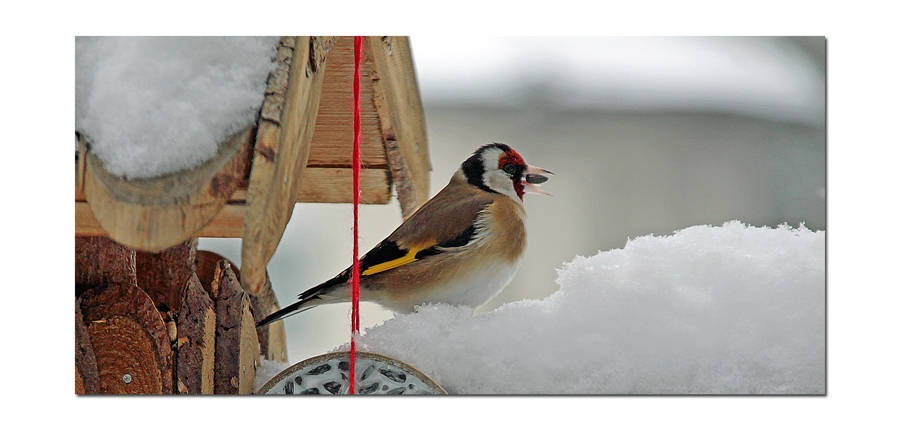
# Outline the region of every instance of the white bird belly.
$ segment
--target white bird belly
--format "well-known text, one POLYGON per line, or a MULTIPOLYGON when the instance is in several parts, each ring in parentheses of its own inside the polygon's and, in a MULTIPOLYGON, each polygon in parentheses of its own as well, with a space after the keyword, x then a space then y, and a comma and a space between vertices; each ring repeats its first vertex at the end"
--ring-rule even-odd
POLYGON ((464 276, 448 282, 440 287, 434 288, 416 304, 443 303, 458 306, 466 306, 476 309, 485 304, 498 295, 511 281, 516 273, 519 262, 497 261, 490 264, 486 264, 464 276))

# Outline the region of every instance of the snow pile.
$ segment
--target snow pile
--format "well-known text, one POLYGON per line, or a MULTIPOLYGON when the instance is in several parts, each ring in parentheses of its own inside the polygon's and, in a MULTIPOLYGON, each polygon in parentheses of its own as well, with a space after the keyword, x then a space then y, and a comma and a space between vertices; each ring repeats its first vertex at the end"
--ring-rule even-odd
POLYGON ((260 367, 257 369, 254 381, 254 388, 253 392, 256 393, 268 382, 273 378, 292 365, 290 364, 266 359, 265 356, 260 356, 260 367))
POLYGON ((418 368, 452 393, 493 394, 626 394, 825 393, 825 233, 787 227, 757 228, 730 221, 721 227, 695 226, 665 237, 644 236, 630 241, 625 248, 602 252, 592 257, 577 257, 558 271, 560 290, 546 299, 512 302, 494 311, 473 316, 471 309, 439 305, 421 306, 415 314, 401 315, 369 330, 361 338, 361 348, 395 357, 418 368))
POLYGON ((278 41, 278 37, 76 37, 76 128, 86 133, 92 141, 92 148, 110 173, 126 178, 149 178, 190 168, 215 156, 220 142, 254 122, 263 100, 267 76, 274 66, 273 60, 278 41))

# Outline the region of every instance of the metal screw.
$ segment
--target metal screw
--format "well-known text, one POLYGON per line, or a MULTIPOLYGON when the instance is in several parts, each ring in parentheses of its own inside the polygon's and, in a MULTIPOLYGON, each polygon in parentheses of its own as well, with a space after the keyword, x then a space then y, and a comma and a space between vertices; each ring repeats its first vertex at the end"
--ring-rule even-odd
POLYGON ((132 375, 125 373, 122 378, 124 383, 129 384, 132 382, 132 375))
POLYGON ((311 69, 309 62, 308 64, 307 62, 305 71, 306 73, 306 77, 310 77, 312 72, 311 69))

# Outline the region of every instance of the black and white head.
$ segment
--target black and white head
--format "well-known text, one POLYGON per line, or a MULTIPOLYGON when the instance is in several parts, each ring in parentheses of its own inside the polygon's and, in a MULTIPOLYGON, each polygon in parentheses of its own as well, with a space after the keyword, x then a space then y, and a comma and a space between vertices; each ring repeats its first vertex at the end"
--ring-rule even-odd
POLYGON ((548 178, 544 175, 553 173, 538 167, 529 166, 519 154, 507 145, 500 143, 493 143, 482 146, 459 167, 469 184, 489 192, 502 194, 521 201, 525 193, 548 194, 541 189, 538 184, 545 182, 548 178))

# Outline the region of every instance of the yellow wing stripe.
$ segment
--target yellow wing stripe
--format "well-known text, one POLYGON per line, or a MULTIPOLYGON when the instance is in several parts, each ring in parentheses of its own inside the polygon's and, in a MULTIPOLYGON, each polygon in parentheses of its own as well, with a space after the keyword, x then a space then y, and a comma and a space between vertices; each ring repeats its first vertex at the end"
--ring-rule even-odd
POLYGON ((402 257, 373 266, 361 273, 362 276, 366 276, 378 273, 392 269, 418 260, 414 255, 426 247, 421 247, 419 248, 412 248, 402 257))

